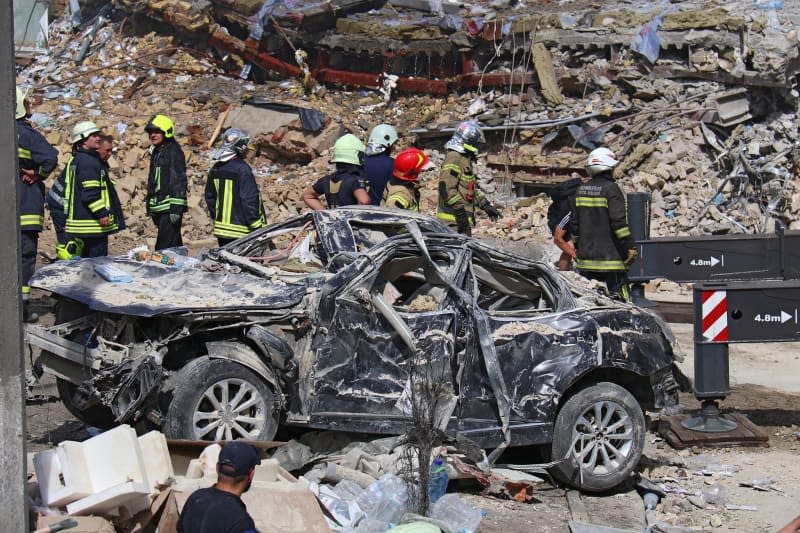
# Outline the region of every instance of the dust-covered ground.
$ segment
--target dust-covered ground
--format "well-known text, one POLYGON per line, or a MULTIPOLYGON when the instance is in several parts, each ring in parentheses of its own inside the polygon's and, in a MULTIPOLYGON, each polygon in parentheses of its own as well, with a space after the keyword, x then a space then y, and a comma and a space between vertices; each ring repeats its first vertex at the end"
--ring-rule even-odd
MULTIPOLYGON (((731 396, 722 403, 722 408, 741 411, 767 432, 770 438, 768 447, 691 448, 679 451, 672 448, 655 433, 649 430, 640 470, 645 477, 672 489, 656 508, 656 519, 701 531, 774 531, 800 513, 800 463, 797 459, 800 448, 800 380, 800 343, 731 345, 731 396), (745 487, 739 483, 765 479, 772 480, 771 488, 763 491, 745 487), (708 494, 721 492, 721 503, 708 503, 708 494), (728 510, 725 504, 752 507, 756 510, 728 510)), ((564 489, 546 484, 536 491, 534 502, 524 503, 482 496, 478 484, 460 480, 451 482, 450 491, 457 490, 472 504, 487 512, 479 530, 483 533, 541 532, 568 532, 571 516, 564 489)), ((91 435, 85 426, 74 419, 57 399, 55 383, 50 378, 32 388, 36 401, 27 404, 28 453, 45 449, 63 440, 84 440, 91 435)), ((623 488, 615 493, 599 497, 584 495, 581 499, 592 524, 640 530, 644 528, 644 510, 639 496, 631 489, 623 488)), ((680 366, 687 375, 693 375, 692 326, 684 324, 672 324, 687 358, 680 366)), ((533 462, 539 458, 526 456, 524 451, 516 450, 508 462, 533 462)), ((684 394, 681 400, 691 410, 700 406, 691 394, 684 394)), ((44 323, 52 321, 52 315, 46 314, 41 318, 44 323)))

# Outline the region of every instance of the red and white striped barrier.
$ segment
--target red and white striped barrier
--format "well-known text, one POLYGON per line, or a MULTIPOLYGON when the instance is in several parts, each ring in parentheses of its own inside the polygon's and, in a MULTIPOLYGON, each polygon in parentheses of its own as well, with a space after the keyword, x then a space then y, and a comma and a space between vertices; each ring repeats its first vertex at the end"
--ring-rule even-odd
POLYGON ((727 303, 726 291, 703 291, 702 296, 702 334, 705 339, 711 342, 728 342, 727 303))

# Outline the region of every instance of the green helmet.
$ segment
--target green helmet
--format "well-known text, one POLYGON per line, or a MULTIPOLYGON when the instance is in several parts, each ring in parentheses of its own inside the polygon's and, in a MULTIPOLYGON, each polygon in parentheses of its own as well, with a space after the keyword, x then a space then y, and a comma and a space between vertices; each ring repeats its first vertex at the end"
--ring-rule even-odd
POLYGON ((364 143, 358 139, 354 134, 345 134, 336 141, 333 147, 333 157, 331 161, 335 163, 344 163, 362 166, 365 147, 364 143))
POLYGON ((157 114, 152 117, 145 126, 145 131, 149 133, 155 131, 163 133, 165 138, 169 139, 174 137, 175 130, 173 121, 171 119, 164 115, 157 114))
POLYGON ((71 143, 74 144, 84 140, 94 133, 100 132, 99 127, 94 122, 88 121, 82 121, 75 125, 72 130, 71 143))
POLYGON ((26 98, 26 91, 22 90, 18 85, 16 88, 16 109, 15 118, 18 119, 25 117, 27 113, 25 107, 24 103, 26 98))

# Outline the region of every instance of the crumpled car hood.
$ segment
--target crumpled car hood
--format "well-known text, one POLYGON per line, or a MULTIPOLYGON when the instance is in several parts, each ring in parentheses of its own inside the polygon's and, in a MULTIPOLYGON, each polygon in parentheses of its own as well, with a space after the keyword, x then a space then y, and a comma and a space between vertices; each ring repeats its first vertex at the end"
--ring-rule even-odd
POLYGON ((239 309, 276 309, 290 307, 300 302, 306 289, 305 283, 286 283, 276 278, 267 279, 247 273, 209 272, 196 268, 179 269, 150 262, 146 263, 120 258, 104 257, 57 263, 41 268, 29 282, 32 287, 43 289, 85 304, 92 310, 141 316, 146 316, 184 311, 239 309), (130 274, 133 282, 127 283, 106 281, 94 271, 95 265, 111 265, 130 274))

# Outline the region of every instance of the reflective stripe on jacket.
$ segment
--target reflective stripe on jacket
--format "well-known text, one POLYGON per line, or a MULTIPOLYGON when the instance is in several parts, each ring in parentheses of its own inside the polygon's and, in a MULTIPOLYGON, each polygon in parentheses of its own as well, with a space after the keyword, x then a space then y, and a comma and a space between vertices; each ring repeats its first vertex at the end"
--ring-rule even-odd
POLYGON ((244 161, 237 157, 228 161, 216 163, 209 172, 209 176, 205 190, 205 199, 210 214, 214 222, 214 236, 224 238, 239 238, 265 225, 265 215, 259 190, 250 166, 244 161))
POLYGON ((180 146, 174 138, 164 140, 162 144, 156 147, 151 147, 151 158, 147 186, 147 194, 145 200, 148 216, 162 213, 181 214, 187 210, 187 183, 185 158, 180 146))
POLYGON ((627 251, 635 246, 627 222, 625 198, 619 187, 608 172, 596 175, 589 181, 579 187, 576 193, 573 215, 570 219, 569 226, 577 245, 577 257, 576 266, 579 270, 596 271, 627 271, 623 262, 627 251))
POLYGON ((450 149, 447 154, 440 172, 439 181, 439 198, 436 217, 452 223, 456 220, 455 213, 459 207, 464 207, 470 218, 470 223, 474 224, 473 218, 476 207, 480 207, 487 201, 478 187, 472 168, 472 157, 450 149))
POLYGON ((398 182, 394 177, 386 186, 382 201, 382 206, 398 208, 415 212, 419 212, 419 202, 420 194, 413 184, 405 185, 398 182))
POLYGON ((125 227, 125 225, 116 191, 107 173, 107 167, 96 152, 79 148, 69 160, 64 171, 65 177, 64 198, 66 217, 65 231, 69 236, 89 237, 114 233, 125 227), (109 216, 109 224, 103 227, 98 220, 106 216, 109 216))
POLYGON ((20 172, 19 207, 20 225, 21 231, 41 231, 44 218, 44 210, 45 188, 43 181, 56 167, 58 159, 58 151, 38 132, 25 119, 17 119, 18 149, 18 159, 20 170, 33 170, 40 179, 31 184, 23 182, 24 173, 20 172))

